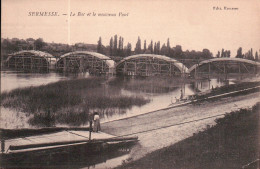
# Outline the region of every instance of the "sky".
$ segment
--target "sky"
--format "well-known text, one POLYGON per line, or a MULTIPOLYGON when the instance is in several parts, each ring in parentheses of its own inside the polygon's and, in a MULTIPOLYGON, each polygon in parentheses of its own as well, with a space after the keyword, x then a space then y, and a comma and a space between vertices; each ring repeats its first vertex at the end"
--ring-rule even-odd
POLYGON ((72 44, 83 42, 85 43, 96 44, 100 36, 104 46, 109 45, 110 38, 116 34, 120 36, 124 37, 124 46, 128 42, 132 43, 133 49, 139 35, 143 44, 145 39, 149 45, 151 40, 156 41, 160 41, 161 45, 166 42, 169 37, 171 46, 181 45, 183 50, 194 50, 201 51, 205 48, 209 49, 214 55, 223 48, 226 50, 231 50, 231 57, 235 56, 238 48, 242 47, 245 53, 251 48, 259 53, 260 47, 260 0, 166 0, 100 0, 6 0, 2 0, 1 29, 1 38, 18 38, 22 39, 33 38, 42 38, 47 42, 65 43, 72 44), (29 16, 30 12, 57 12, 59 16, 29 16), (116 16, 97 16, 99 13, 106 14, 116 14, 116 16), (224 7, 233 8, 238 8, 238 10, 225 10, 224 7), (77 12, 85 13, 85 16, 77 16, 77 12), (218 7, 223 10, 214 10, 213 7, 218 7), (126 16, 119 16, 120 12, 128 15, 126 16), (75 14, 76 16, 70 16, 70 13, 75 14), (96 16, 92 16, 94 12, 96 16))

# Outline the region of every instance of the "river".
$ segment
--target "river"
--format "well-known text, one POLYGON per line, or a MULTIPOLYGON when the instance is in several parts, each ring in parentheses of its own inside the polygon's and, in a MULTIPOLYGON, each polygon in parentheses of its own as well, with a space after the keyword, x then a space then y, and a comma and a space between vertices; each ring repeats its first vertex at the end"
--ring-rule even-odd
MULTIPOLYGON (((112 77, 114 82, 112 87, 103 84, 102 89, 105 92, 129 96, 140 96, 150 100, 150 102, 142 106, 133 106, 128 109, 114 109, 112 113, 104 113, 100 122, 106 122, 129 117, 165 108, 177 100, 175 98, 180 98, 181 92, 185 96, 191 95, 201 91, 204 92, 213 88, 238 82, 242 78, 239 76, 233 76, 227 79, 220 76, 218 77, 211 77, 210 79, 202 78, 199 80, 184 79, 179 77, 169 78, 164 78, 152 77, 148 78, 118 77, 112 77)), ((35 86, 44 85, 62 80, 68 80, 78 78, 87 78, 91 76, 87 73, 83 74, 62 74, 53 72, 49 73, 26 73, 17 71, 5 70, 1 72, 1 93, 10 91, 14 89, 35 86)), ((31 126, 28 122, 28 120, 33 117, 28 115, 17 110, 1 107, 1 119, 0 128, 21 128, 28 127, 33 128, 38 126, 31 126)), ((56 126, 66 126, 66 124, 56 124, 56 126)))

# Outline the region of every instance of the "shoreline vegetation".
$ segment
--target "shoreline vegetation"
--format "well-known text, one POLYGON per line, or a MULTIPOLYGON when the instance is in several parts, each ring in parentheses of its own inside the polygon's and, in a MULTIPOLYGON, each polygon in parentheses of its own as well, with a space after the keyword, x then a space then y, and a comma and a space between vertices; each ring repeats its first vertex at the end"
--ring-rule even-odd
POLYGON ((1 106, 7 108, 16 109, 29 115, 33 115, 33 118, 29 118, 29 124, 40 127, 45 127, 54 126, 55 123, 64 124, 72 126, 78 126, 87 124, 92 112, 96 110, 101 111, 101 117, 105 114, 113 113, 116 107, 119 112, 124 110, 133 106, 141 106, 149 102, 149 100, 142 97, 120 95, 120 93, 115 94, 107 93, 102 90, 102 86, 108 85, 103 78, 93 77, 94 78, 80 79, 66 80, 44 85, 33 87, 20 88, 7 92, 1 93, 1 106))
POLYGON ((206 169, 210 168, 215 169, 244 168, 246 169, 251 168, 255 168, 259 167, 259 121, 260 101, 256 105, 248 109, 242 109, 226 114, 224 118, 215 119, 216 125, 207 127, 205 131, 194 134, 190 137, 173 145, 155 151, 138 160, 127 163, 124 163, 120 166, 116 167, 117 169, 148 168, 168 169, 173 168, 206 169))

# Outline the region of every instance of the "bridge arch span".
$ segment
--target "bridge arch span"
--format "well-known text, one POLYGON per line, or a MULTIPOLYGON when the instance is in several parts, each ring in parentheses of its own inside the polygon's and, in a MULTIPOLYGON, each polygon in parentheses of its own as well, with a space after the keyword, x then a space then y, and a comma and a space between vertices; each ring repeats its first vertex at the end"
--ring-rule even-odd
POLYGON ((116 64, 116 70, 117 74, 132 75, 148 76, 159 75, 166 75, 170 76, 175 75, 181 75, 188 72, 188 68, 180 62, 174 59, 167 57, 168 56, 149 54, 137 54, 139 55, 134 55, 126 57, 116 64))
MULTIPOLYGON (((243 67, 249 73, 250 73, 249 68, 251 67, 247 67, 248 65, 254 68, 255 69, 257 69, 257 67, 260 67, 260 63, 258 62, 246 59, 238 58, 212 58, 214 59, 210 59, 202 61, 199 63, 194 65, 188 69, 188 73, 192 74, 193 73, 199 68, 203 66, 204 65, 213 63, 211 65, 218 67, 218 69, 226 73, 225 70, 229 67, 225 67, 228 66, 230 67, 236 65, 238 69, 238 72, 241 71, 241 67, 243 67), (222 70, 217 66, 220 66, 221 66, 225 69, 222 70), (217 65, 213 64, 215 63, 220 63, 217 65), (244 65, 245 64, 247 65, 244 65)), ((209 72, 210 70, 210 65, 209 66, 209 72)))
POLYGON ((5 61, 7 66, 11 68, 16 68, 26 70, 36 70, 34 69, 41 70, 49 70, 50 68, 54 68, 54 67, 56 60, 52 55, 46 52, 39 51, 33 50, 24 50, 10 54, 9 55, 6 61, 5 61))
POLYGON ((58 61, 57 60, 56 66, 57 70, 69 72, 82 72, 97 73, 101 74, 106 73, 113 73, 115 68, 115 62, 110 58, 109 57, 99 53, 87 51, 77 51, 68 53, 62 55, 58 61))

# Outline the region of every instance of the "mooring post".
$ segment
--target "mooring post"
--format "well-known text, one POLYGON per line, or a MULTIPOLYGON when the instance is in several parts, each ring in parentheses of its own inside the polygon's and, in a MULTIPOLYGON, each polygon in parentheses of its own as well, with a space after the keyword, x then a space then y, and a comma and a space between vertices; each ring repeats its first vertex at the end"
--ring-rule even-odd
POLYGON ((90 122, 89 131, 89 140, 91 140, 91 136, 92 128, 92 120, 88 121, 90 122))

